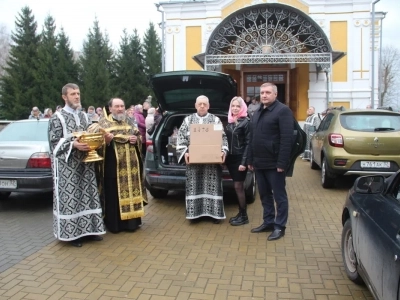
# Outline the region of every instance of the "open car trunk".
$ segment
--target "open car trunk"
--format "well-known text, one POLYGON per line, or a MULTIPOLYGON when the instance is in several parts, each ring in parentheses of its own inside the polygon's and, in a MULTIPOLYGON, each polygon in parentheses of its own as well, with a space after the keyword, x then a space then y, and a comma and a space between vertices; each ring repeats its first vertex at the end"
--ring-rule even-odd
MULTIPOLYGON (((187 114, 174 114, 167 117, 162 124, 160 128, 160 132, 157 132, 157 136, 156 141, 155 150, 159 159, 159 164, 164 167, 179 168, 185 168, 185 162, 183 157, 178 163, 179 158, 176 153, 177 132, 187 114), (176 134, 173 133, 176 131, 176 134)), ((214 114, 219 117, 222 122, 224 129, 227 123, 227 116, 220 114, 214 114)))

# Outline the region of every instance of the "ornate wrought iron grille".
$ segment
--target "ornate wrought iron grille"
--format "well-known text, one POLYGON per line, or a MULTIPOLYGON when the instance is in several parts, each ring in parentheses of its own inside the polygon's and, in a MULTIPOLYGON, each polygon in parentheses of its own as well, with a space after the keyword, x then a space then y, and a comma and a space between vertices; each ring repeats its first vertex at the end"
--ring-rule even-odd
POLYGON ((326 53, 331 52, 331 47, 326 37, 317 24, 302 12, 293 10, 284 5, 278 4, 262 4, 243 9, 227 17, 214 31, 209 40, 206 51, 206 55, 237 54, 258 54, 281 53, 326 53))

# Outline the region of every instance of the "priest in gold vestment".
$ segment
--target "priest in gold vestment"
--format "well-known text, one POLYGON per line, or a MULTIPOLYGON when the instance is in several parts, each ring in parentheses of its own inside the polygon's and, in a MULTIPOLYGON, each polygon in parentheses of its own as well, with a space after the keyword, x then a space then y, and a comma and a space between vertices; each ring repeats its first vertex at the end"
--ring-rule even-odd
POLYGON ((100 163, 100 185, 101 193, 103 204, 105 224, 109 232, 116 233, 123 231, 133 231, 141 226, 141 218, 144 214, 144 205, 147 204, 147 198, 144 186, 141 156, 141 135, 137 128, 125 114, 125 104, 123 100, 118 98, 112 98, 108 104, 110 115, 103 114, 98 123, 91 126, 90 130, 95 132, 100 131, 104 132, 105 141, 105 145, 100 151, 100 155, 104 157, 104 161, 100 163))

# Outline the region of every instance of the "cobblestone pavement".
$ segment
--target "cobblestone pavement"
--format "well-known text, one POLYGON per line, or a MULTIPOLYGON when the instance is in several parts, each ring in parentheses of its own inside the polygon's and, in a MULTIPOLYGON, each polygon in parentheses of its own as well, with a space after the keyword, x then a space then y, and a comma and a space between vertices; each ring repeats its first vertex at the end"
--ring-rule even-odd
POLYGON ((20 261, 25 258, 36 252, 55 240, 52 230, 52 197, 50 193, 31 195, 16 193, 12 193, 10 197, 6 200, 0 200, 0 273, 6 270, 20 261))
MULTIPOLYGON (((351 184, 351 179, 343 180, 334 190, 323 190, 319 182, 319 172, 310 169, 306 162, 298 160, 293 178, 288 178, 287 183, 290 206, 289 220, 285 237, 277 241, 267 242, 267 234, 251 234, 250 229, 260 224, 262 211, 259 199, 248 207, 250 224, 236 227, 230 226, 227 220, 217 225, 207 220, 191 223, 185 219, 184 194, 172 194, 166 199, 152 199, 146 209, 142 228, 132 233, 106 234, 103 242, 88 242, 81 248, 75 248, 65 243, 52 240, 51 232, 45 239, 51 225, 51 205, 45 204, 42 209, 31 206, 15 208, 4 212, 2 203, 0 215, 1 237, 5 227, 15 227, 15 235, 22 235, 30 229, 20 225, 24 218, 33 217, 36 213, 43 218, 43 224, 27 235, 29 241, 43 240, 42 248, 6 270, 0 273, 0 299, 124 299, 156 300, 183 299, 269 299, 319 299, 323 300, 372 299, 366 287, 353 284, 345 275, 340 251, 341 221, 341 211, 347 191, 351 184), (3 214, 7 215, 7 221, 3 222, 3 214), (37 240, 35 233, 42 237, 37 240)), ((227 219, 237 212, 236 204, 232 200, 226 204, 227 219)), ((6 241, 11 249, 20 247, 17 243, 20 239, 11 234, 6 241)))

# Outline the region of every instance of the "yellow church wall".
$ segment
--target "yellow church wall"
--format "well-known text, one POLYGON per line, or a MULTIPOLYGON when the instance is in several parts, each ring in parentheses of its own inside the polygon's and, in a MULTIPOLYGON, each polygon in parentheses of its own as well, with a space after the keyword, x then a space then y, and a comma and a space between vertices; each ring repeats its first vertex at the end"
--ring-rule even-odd
POLYGON ((304 120, 308 117, 306 112, 309 106, 308 92, 309 88, 309 64, 297 64, 296 66, 298 69, 299 74, 298 79, 298 103, 297 116, 297 120, 304 120))
MULTIPOLYGON (((236 0, 222 9, 221 16, 223 18, 225 18, 232 13, 238 10, 247 6, 252 5, 253 0, 236 0)), ((301 0, 280 0, 279 3, 289 5, 298 9, 308 14, 309 10, 308 6, 304 4, 301 0)), ((267 1, 263 0, 262 3, 267 3, 267 1)))
POLYGON ((202 37, 201 26, 189 26, 187 27, 186 28, 186 69, 189 70, 202 70, 202 68, 194 61, 192 57, 198 54, 202 51, 201 44, 202 37))
MULTIPOLYGON (((333 50, 338 51, 348 52, 348 47, 347 43, 348 37, 348 26, 347 21, 330 21, 330 39, 331 45, 333 50)), ((346 55, 333 65, 333 73, 332 82, 347 82, 348 58, 346 55)))

